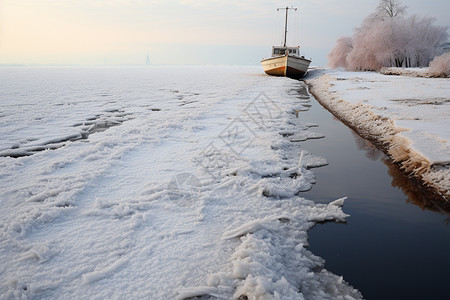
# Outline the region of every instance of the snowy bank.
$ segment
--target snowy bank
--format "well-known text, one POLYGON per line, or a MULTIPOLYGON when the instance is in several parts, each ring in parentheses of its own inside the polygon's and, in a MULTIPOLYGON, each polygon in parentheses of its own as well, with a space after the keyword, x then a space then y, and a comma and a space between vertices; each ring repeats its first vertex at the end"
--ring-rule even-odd
POLYGON ((372 72, 348 72, 340 70, 316 69, 311 71, 306 80, 312 92, 322 104, 340 119, 363 136, 373 141, 383 149, 392 159, 400 164, 405 171, 418 178, 441 194, 446 199, 450 198, 450 132, 449 128, 450 112, 450 78, 422 78, 407 76, 389 76, 372 72))
POLYGON ((414 77, 435 78, 442 78, 449 77, 442 73, 438 73, 436 72, 430 71, 430 68, 405 68, 389 67, 387 68, 381 68, 380 73, 386 75, 398 75, 414 77))

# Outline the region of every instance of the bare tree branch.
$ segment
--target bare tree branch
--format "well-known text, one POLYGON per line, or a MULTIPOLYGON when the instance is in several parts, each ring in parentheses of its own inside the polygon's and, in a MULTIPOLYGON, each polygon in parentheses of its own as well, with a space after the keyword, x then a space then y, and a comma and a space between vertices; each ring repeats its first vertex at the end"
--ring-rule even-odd
POLYGON ((393 19, 398 17, 402 17, 406 15, 407 7, 407 6, 402 4, 401 0, 380 0, 376 13, 379 18, 383 19, 386 17, 393 19))

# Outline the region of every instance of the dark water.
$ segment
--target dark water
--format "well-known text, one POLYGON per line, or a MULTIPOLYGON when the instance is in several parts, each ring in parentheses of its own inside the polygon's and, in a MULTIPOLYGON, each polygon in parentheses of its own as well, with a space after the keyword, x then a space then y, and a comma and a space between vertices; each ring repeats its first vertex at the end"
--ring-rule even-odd
POLYGON ((299 117, 307 121, 319 124, 317 131, 326 135, 325 139, 305 141, 302 146, 307 150, 328 160, 329 166, 316 169, 317 183, 311 191, 301 194, 306 198, 319 202, 327 203, 340 197, 347 196, 343 209, 348 214, 347 223, 329 223, 315 226, 309 233, 310 250, 326 260, 325 268, 336 274, 343 275, 345 280, 361 291, 365 299, 450 299, 448 288, 450 281, 450 208, 432 202, 430 196, 398 170, 397 166, 391 163, 385 155, 336 119, 313 99, 311 110, 299 113, 299 117))

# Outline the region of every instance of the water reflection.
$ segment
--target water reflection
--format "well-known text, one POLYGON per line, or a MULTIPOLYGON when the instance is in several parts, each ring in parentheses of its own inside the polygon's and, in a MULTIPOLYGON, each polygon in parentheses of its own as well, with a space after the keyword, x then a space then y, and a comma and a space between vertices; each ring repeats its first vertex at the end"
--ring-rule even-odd
POLYGON ((388 167, 388 172, 392 179, 391 186, 401 189, 403 193, 407 196, 406 202, 419 206, 423 210, 429 210, 443 214, 448 216, 445 221, 448 225, 450 221, 450 203, 446 203, 441 196, 435 194, 428 188, 421 185, 411 178, 405 175, 396 164, 392 163, 388 158, 384 157, 382 160, 384 164, 388 167))
POLYGON ((405 202, 419 206, 423 210, 429 210, 443 214, 448 216, 445 221, 446 224, 450 223, 450 203, 448 203, 440 196, 427 187, 420 183, 415 179, 410 177, 402 171, 396 163, 395 163, 374 145, 369 141, 361 137, 355 132, 351 130, 355 143, 359 150, 362 150, 367 158, 373 161, 381 160, 388 167, 388 173, 392 179, 391 184, 394 188, 400 189, 405 195, 407 198, 405 202))
POLYGON ((380 159, 383 155, 384 157, 384 153, 382 152, 374 145, 369 141, 361 137, 352 130, 351 131, 351 132, 354 138, 355 142, 356 145, 359 150, 363 150, 367 158, 373 161, 380 159))

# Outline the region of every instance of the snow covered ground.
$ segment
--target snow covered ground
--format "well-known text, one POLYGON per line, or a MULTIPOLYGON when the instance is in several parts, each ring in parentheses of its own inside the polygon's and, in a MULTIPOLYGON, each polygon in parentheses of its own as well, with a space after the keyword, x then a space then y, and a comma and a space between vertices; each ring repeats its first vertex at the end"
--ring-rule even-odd
POLYGON ((312 168, 327 164, 325 159, 303 151, 298 141, 322 137, 316 124, 305 124, 295 113, 308 108, 309 99, 303 83, 289 79, 264 76, 259 67, 116 68, 0 68, 0 250, 0 299, 50 298, 101 299, 111 298, 182 299, 196 296, 225 299, 242 297, 272 299, 360 299, 362 295, 339 277, 323 269, 324 261, 307 250, 307 232, 316 222, 328 220, 343 221, 348 216, 340 209, 345 199, 339 199, 327 205, 315 203, 297 196, 297 192, 310 189, 315 180, 312 168))
POLYGON ((311 85, 311 89, 320 102, 346 123, 357 130, 360 134, 376 141, 385 148, 388 154, 395 160, 400 163, 405 170, 414 174, 433 187, 446 198, 450 198, 450 78, 424 78, 414 77, 414 72, 408 72, 408 76, 390 76, 372 72, 349 72, 340 70, 316 69, 310 72, 306 81, 311 85))

